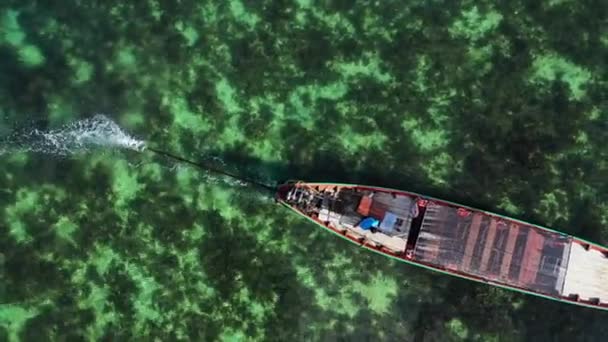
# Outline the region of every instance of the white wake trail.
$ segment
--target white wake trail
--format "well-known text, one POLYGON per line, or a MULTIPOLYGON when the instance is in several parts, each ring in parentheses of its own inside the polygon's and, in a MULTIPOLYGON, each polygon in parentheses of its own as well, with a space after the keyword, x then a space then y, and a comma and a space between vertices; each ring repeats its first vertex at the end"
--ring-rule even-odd
POLYGON ((6 140, 4 146, 0 146, 0 154, 15 152, 34 152, 64 156, 91 151, 102 148, 121 148, 141 151, 145 150, 145 142, 132 137, 124 131, 113 121, 104 115, 98 114, 92 117, 80 120, 56 129, 46 131, 37 129, 31 129, 11 134, 6 140))

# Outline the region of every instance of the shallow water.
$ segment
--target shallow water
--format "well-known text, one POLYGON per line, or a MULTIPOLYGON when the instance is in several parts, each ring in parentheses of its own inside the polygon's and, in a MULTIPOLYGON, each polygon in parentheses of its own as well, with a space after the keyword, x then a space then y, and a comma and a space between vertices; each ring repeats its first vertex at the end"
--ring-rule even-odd
MULTIPOLYGON (((348 1, 299 1, 285 4, 276 1, 182 2, 174 4, 150 0, 129 4, 113 0, 97 4, 7 0, 0 3, 0 134, 24 126, 50 130, 103 112, 128 131, 153 145, 193 160, 204 160, 267 183, 290 179, 363 183, 411 190, 524 219, 604 244, 608 243, 608 196, 606 190, 606 67, 608 37, 601 29, 608 4, 567 1, 511 1, 507 3, 452 1, 382 1, 360 6, 348 1)), ((437 274, 364 251, 273 204, 266 195, 145 152, 96 152, 64 157, 25 153, 0 155, 0 340, 158 339, 167 340, 377 340, 396 341, 499 340, 598 340, 607 335, 606 313, 557 303, 437 274)))

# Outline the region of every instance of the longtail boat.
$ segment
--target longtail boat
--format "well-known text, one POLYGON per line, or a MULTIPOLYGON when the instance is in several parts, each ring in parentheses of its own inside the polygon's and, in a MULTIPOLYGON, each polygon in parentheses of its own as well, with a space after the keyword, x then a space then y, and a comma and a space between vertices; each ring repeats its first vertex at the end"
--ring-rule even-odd
POLYGON ((408 263, 467 279, 567 303, 608 310, 608 249, 588 241, 537 225, 473 208, 415 193, 385 188, 348 184, 290 182, 278 186, 276 195, 279 202, 328 230, 358 245, 386 256, 408 263))

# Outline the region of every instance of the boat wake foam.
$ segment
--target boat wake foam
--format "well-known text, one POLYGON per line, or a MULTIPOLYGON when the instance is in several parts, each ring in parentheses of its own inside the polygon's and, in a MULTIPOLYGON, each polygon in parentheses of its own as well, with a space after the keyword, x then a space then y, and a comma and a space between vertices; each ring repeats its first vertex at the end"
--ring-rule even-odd
POLYGON ((15 152, 33 152, 64 156, 91 151, 102 148, 120 148, 141 151, 145 149, 145 142, 134 138, 121 129, 117 124, 106 116, 101 114, 71 123, 57 129, 50 130, 28 129, 13 133, 8 136, 0 148, 0 154, 15 152))

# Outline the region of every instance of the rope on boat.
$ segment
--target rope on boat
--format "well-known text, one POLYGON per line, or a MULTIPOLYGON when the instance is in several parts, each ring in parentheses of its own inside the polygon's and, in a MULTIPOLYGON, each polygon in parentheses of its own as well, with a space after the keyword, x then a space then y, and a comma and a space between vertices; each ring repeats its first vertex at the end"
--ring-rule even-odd
POLYGON ((157 154, 161 155, 179 162, 185 163, 196 167, 209 172, 229 177, 264 189, 270 191, 275 192, 277 187, 266 184, 260 182, 244 176, 237 175, 233 173, 211 166, 182 157, 169 152, 164 151, 149 147, 146 148, 146 149, 157 154))

